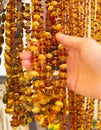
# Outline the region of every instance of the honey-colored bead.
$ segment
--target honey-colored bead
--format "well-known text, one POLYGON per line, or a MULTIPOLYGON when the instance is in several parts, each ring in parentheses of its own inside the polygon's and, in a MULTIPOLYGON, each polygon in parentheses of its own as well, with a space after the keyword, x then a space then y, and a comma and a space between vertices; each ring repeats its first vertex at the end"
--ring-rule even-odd
POLYGON ((40 15, 36 14, 32 17, 34 17, 34 19, 40 19, 40 15))
POLYGON ((6 26, 10 27, 11 23, 10 22, 6 22, 6 26))
POLYGON ((63 106, 63 103, 60 101, 56 101, 55 104, 57 106, 60 108, 64 107, 63 106))
POLYGON ((31 71, 30 74, 31 77, 34 77, 39 76, 39 72, 35 71, 31 71))
POLYGON ((8 99, 7 103, 10 104, 12 104, 14 101, 14 99, 8 99))
POLYGON ((58 5, 57 4, 57 1, 54 1, 54 0, 50 3, 54 6, 58 5))
POLYGON ((46 77, 50 79, 51 77, 52 79, 52 73, 48 72, 46 72, 46 77))
POLYGON ((32 38, 31 41, 33 43, 38 43, 38 40, 36 38, 32 38))
POLYGON ((32 23, 33 30, 34 29, 38 29, 39 27, 39 22, 36 21, 32 23))
POLYGON ((66 73, 64 72, 60 72, 60 74, 59 74, 61 78, 66 78, 66 73))
POLYGON ((52 54, 51 53, 47 53, 46 55, 46 59, 47 58, 51 59, 52 58, 52 54))
POLYGON ((25 92, 25 94, 28 94, 32 92, 32 88, 28 87, 26 87, 25 92))
POLYGON ((67 68, 67 64, 61 64, 60 67, 60 69, 66 69, 67 68))
POLYGON ((26 96, 26 101, 31 102, 33 101, 32 97, 30 97, 26 96))
POLYGON ((53 6, 49 6, 48 9, 48 11, 52 11, 54 7, 53 6))
POLYGON ((32 84, 36 87, 38 87, 40 83, 39 81, 36 81, 32 84))
POLYGON ((10 35, 11 33, 11 31, 9 30, 7 30, 5 31, 6 35, 10 35))
POLYGON ((19 77, 19 82, 23 82, 25 78, 20 76, 19 77))
POLYGON ((53 106, 52 109, 53 111, 60 112, 60 108, 57 106, 53 106))
POLYGON ((26 125, 28 121, 28 123, 30 123, 34 120, 32 118, 28 117, 27 120, 27 122, 25 122, 26 125))
POLYGON ((25 36, 30 39, 30 34, 26 33, 25 36))
POLYGON ((48 101, 49 103, 50 99, 41 99, 40 102, 40 104, 44 104, 43 105, 47 104, 48 101))
POLYGON ((46 69, 48 70, 52 70, 52 67, 50 65, 46 65, 46 69))
POLYGON ((24 15, 24 17, 29 17, 30 15, 30 13, 25 12, 24 15))
POLYGON ((25 95, 21 95, 19 99, 19 100, 24 101, 25 99, 25 95))
POLYGON ((41 112, 40 111, 40 108, 38 107, 36 107, 32 109, 32 112, 37 113, 41 112))
POLYGON ((29 49, 32 51, 38 51, 38 47, 34 46, 30 46, 29 49))
POLYGON ((11 113, 11 115, 14 111, 14 108, 6 108, 5 111, 8 115, 9 114, 11 113))
POLYGON ((58 25, 53 26, 54 29, 58 31, 60 31, 62 29, 62 25, 60 24, 56 24, 58 25))
POLYGON ((44 32, 44 37, 48 39, 49 37, 49 39, 53 37, 52 36, 50 32, 44 32))
POLYGON ((27 21, 26 24, 26 26, 30 26, 31 22, 30 24, 30 21, 27 21))
POLYGON ((38 59, 41 60, 45 60, 46 59, 45 55, 41 54, 39 54, 38 59))

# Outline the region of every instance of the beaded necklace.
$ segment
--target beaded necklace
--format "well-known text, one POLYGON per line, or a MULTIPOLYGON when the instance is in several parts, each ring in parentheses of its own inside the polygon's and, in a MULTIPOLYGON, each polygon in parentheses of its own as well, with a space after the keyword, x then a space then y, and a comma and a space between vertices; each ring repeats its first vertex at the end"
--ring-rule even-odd
MULTIPOLYGON (((5 16, 5 11, 3 3, 3 1, 1 0, 0 3, 0 57, 2 53, 2 46, 4 43, 4 30, 5 16)), ((0 65, 1 63, 1 56, 0 58, 0 65)))

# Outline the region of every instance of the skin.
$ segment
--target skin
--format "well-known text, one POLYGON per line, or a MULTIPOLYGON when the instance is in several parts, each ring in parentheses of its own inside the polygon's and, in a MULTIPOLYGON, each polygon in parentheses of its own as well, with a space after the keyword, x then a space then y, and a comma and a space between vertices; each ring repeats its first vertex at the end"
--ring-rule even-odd
MULTIPOLYGON (((101 45, 94 40, 95 39, 88 38, 84 38, 72 36, 65 35, 61 33, 57 33, 56 36, 57 41, 65 46, 67 53, 68 57, 67 55, 67 87, 73 91, 84 96, 86 96, 92 98, 101 99, 101 45)), ((22 65, 28 69, 31 69, 31 53, 27 51, 28 52, 22 52, 20 56, 22 60, 22 65)))

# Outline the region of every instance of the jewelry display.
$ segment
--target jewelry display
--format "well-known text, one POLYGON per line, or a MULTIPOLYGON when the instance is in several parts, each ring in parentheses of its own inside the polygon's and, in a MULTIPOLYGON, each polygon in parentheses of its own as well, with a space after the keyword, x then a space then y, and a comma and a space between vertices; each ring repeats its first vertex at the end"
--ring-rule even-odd
MULTIPOLYGON (((4 10, 0 11, 0 52, 1 54, 3 41, 6 43, 4 57, 5 57, 6 81, 5 85, 6 87, 6 92, 3 97, 3 101, 6 105, 5 113, 12 114, 12 118, 10 122, 12 127, 16 128, 21 125, 25 125, 35 120, 37 120, 42 127, 52 128, 53 124, 58 130, 83 130, 87 129, 88 130, 93 129, 92 124, 94 116, 94 99, 90 99, 74 93, 66 88, 66 79, 68 75, 68 65, 65 60, 68 58, 68 54, 67 54, 64 46, 56 40, 55 35, 56 33, 60 32, 64 33, 68 35, 73 35, 81 37, 91 37, 95 39, 99 42, 101 42, 101 25, 100 20, 101 14, 101 10, 100 8, 101 4, 100 0, 69 0, 71 1, 63 0, 31 0, 30 2, 26 2, 21 0, 9 0, 6 9, 6 13, 4 10), (31 53, 32 69, 27 69, 23 68, 21 64, 20 53, 23 51, 28 51, 31 53), (66 125, 67 119, 68 117, 68 129, 66 125), (5 40, 3 37, 4 34, 5 40)), ((101 122, 100 124, 101 118, 100 108, 101 106, 100 101, 98 101, 98 122, 95 129, 100 128, 101 122)))

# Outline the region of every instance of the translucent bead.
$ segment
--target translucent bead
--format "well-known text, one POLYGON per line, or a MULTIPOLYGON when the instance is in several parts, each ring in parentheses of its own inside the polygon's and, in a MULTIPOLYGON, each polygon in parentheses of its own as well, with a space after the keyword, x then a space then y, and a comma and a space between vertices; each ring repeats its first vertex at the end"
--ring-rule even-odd
POLYGON ((32 112, 37 113, 41 112, 40 111, 40 108, 38 107, 36 107, 32 109, 32 112))
POLYGON ((57 106, 60 108, 64 107, 63 106, 63 103, 60 101, 56 101, 55 104, 57 106))

